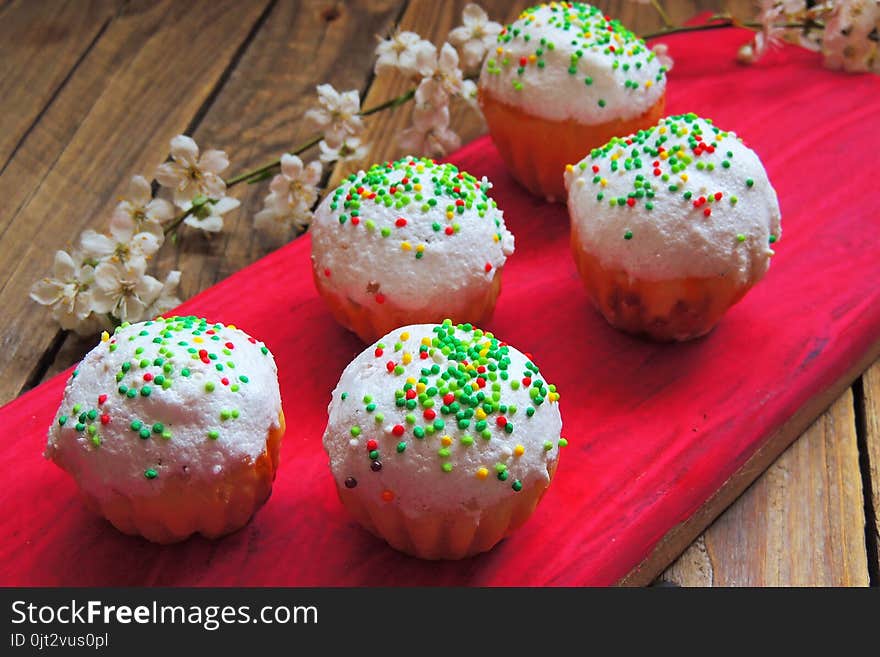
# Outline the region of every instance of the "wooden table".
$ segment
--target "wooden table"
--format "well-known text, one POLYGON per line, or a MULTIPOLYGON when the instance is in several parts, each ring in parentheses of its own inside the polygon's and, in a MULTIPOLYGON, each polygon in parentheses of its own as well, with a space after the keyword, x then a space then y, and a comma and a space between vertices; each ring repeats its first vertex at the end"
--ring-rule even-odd
MULTIPOLYGON (((336 3, 329 0, 207 0, 200 2, 120 0, 8 0, 0 3, 0 262, 0 337, 0 403, 6 402, 74 363, 94 342, 56 329, 46 310, 27 299, 31 284, 50 269, 55 249, 66 248, 86 226, 103 230, 115 201, 136 172, 148 176, 167 155, 169 138, 181 132, 192 135, 202 147, 227 150, 237 171, 259 165, 311 136, 300 118, 313 101, 315 85, 326 81, 339 89, 359 89, 368 107, 404 91, 404 83, 373 77, 372 66, 376 38, 399 26, 437 42, 459 23, 464 1, 382 0, 336 3)), ((729 508, 657 580, 684 585, 875 585, 880 581, 877 510, 880 503, 880 363, 875 363, 729 508)), ((158 260, 159 270, 182 269, 181 295, 186 299, 280 245, 253 232, 250 218, 260 209, 265 187, 234 190, 243 206, 217 238, 184 231, 176 248, 164 247, 158 260)), ((410 107, 375 116, 369 123, 370 161, 396 156, 394 134, 409 123, 410 107)), ((621 0, 595 2, 641 34, 661 26, 652 8, 621 0)), ((680 22, 702 9, 719 10, 722 1, 666 1, 672 20, 680 22)), ((451 121, 466 142, 484 131, 481 121, 470 111, 457 110, 451 121)), ((510 22, 528 2, 482 1, 493 19, 510 22)), ((749 16, 751 1, 726 2, 737 15, 749 16)), ((329 175, 328 188, 349 171, 337 166, 329 175)))

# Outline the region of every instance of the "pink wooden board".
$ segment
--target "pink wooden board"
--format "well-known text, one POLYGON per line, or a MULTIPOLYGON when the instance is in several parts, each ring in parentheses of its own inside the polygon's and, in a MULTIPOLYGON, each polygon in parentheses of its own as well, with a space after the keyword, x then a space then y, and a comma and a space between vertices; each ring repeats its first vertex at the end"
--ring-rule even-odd
POLYGON ((655 345, 615 332, 589 307, 568 252, 566 209, 531 199, 511 180, 488 139, 479 139, 450 158, 464 169, 495 181, 495 195, 517 240, 517 250, 504 270, 504 290, 489 329, 521 350, 530 351, 548 379, 559 386, 568 449, 563 451, 556 479, 529 524, 488 554, 460 562, 428 563, 400 555, 350 522, 337 500, 321 442, 329 394, 344 366, 363 346, 335 324, 311 286, 308 237, 297 240, 186 303, 179 311, 239 325, 267 342, 277 356, 288 428, 273 497, 244 530, 214 543, 198 538, 167 548, 122 535, 81 507, 72 480, 41 457, 46 431, 59 402, 66 375, 55 378, 4 407, 5 439, 1 443, 0 585, 601 585, 614 583, 640 563, 664 535, 700 508, 790 416, 847 372, 880 338, 880 215, 877 208, 877 154, 880 143, 880 78, 823 71, 816 56, 790 47, 754 69, 734 64, 735 48, 748 37, 742 31, 726 30, 667 39, 677 64, 669 79, 669 113, 695 111, 738 133, 761 155, 782 202, 784 234, 768 275, 705 339, 682 345, 655 345))

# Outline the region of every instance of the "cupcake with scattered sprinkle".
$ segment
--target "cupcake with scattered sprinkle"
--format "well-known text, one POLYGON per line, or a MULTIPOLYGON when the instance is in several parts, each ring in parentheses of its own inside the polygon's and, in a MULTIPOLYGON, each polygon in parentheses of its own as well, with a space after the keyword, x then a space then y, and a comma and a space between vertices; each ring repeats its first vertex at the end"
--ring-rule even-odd
POLYGON ((526 9, 516 21, 500 32, 496 49, 489 52, 479 79, 479 102, 494 142, 514 177, 533 193, 551 200, 564 200, 563 170, 566 164, 577 161, 586 153, 617 135, 627 134, 652 125, 663 116, 665 104, 666 69, 645 43, 616 20, 611 20, 598 9, 583 3, 554 3, 526 9))
POLYGON ((172 317, 119 327, 112 336, 104 332, 101 343, 87 354, 68 381, 59 411, 49 432, 46 456, 75 478, 86 505, 122 531, 161 543, 180 541, 197 532, 211 539, 242 528, 270 494, 278 462, 284 423, 275 362, 267 347, 237 328, 190 317, 172 317))
POLYGON ((394 163, 387 162, 350 176, 318 207, 311 228, 313 273, 316 287, 338 322, 369 343, 396 327, 413 323, 438 322, 447 316, 461 322, 484 322, 491 317, 501 286, 502 267, 514 248, 514 237, 506 228, 501 210, 489 193, 492 186, 485 177, 480 180, 450 164, 438 164, 432 160, 407 157, 394 163))
POLYGON ((571 240, 574 257, 592 301, 614 327, 660 340, 688 340, 708 333, 723 314, 766 274, 773 252, 772 245, 781 237, 780 210, 777 197, 759 157, 733 133, 717 127, 711 121, 691 114, 667 117, 650 129, 612 140, 566 170, 565 179, 571 223, 571 240))
POLYGON ((323 439, 340 499, 361 525, 399 550, 425 559, 458 559, 488 550, 527 520, 546 491, 555 472, 560 448, 565 447, 556 387, 547 381, 531 358, 488 333, 467 324, 455 326, 448 319, 441 324, 414 325, 395 330, 361 353, 344 371, 329 404, 329 422, 323 439))

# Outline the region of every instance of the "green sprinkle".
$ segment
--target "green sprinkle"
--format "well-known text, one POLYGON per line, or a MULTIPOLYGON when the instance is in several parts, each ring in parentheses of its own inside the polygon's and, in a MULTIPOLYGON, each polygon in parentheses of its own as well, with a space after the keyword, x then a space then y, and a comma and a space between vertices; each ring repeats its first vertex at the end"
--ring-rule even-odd
POLYGON ((219 437, 219 431, 213 429, 208 431, 207 436, 209 439, 213 440, 217 440, 219 437))
POLYGON ((144 477, 151 480, 154 479, 158 476, 158 472, 153 468, 149 468, 144 471, 144 477))
POLYGON ((453 468, 453 467, 452 463, 448 462, 444 462, 441 467, 442 471, 446 473, 452 472, 453 468))

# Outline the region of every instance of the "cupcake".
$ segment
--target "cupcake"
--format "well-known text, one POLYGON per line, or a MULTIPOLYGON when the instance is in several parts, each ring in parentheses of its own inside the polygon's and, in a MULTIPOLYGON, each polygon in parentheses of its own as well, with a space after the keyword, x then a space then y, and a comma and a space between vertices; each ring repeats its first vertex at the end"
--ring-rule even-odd
POLYGON ((533 193, 549 200, 564 200, 563 170, 566 164, 576 161, 593 148, 605 143, 614 136, 628 134, 655 124, 663 115, 665 101, 666 69, 645 43, 615 20, 609 20, 599 9, 583 3, 549 3, 526 9, 515 22, 500 32, 496 51, 490 51, 482 69, 478 85, 479 103, 495 144, 514 177, 533 193))
POLYGON ((711 121, 691 114, 667 117, 648 130, 611 140, 565 171, 571 225, 571 244, 576 263, 591 299, 610 324, 622 330, 665 341, 691 339, 709 332, 726 310, 742 298, 765 274, 774 251, 769 247, 781 236, 780 213, 777 196, 757 155, 734 134, 717 128, 711 121))
POLYGON ((313 275, 316 287, 338 322, 369 343, 396 327, 414 323, 436 323, 448 316, 459 322, 484 322, 491 317, 501 286, 501 273, 507 257, 514 251, 514 238, 506 228, 501 211, 489 194, 492 185, 484 178, 480 180, 450 164, 408 157, 393 163, 385 163, 354 174, 325 198, 317 210, 311 227, 313 275))
POLYGON ((238 329, 192 317, 174 317, 121 326, 86 355, 67 383, 60 409, 49 432, 46 456, 75 478, 87 507, 109 520, 120 531, 160 543, 178 542, 197 532, 211 539, 241 528, 269 497, 276 470, 284 425, 275 362, 267 347, 238 329))
POLYGON ((395 330, 357 356, 344 371, 328 405, 329 419, 323 440, 340 499, 359 524, 400 551, 426 559, 458 559, 489 550, 528 519, 549 486, 557 464, 559 448, 567 443, 560 435, 562 425, 556 388, 547 382, 530 358, 488 333, 466 324, 455 326, 448 319, 440 325, 412 325, 395 330))

